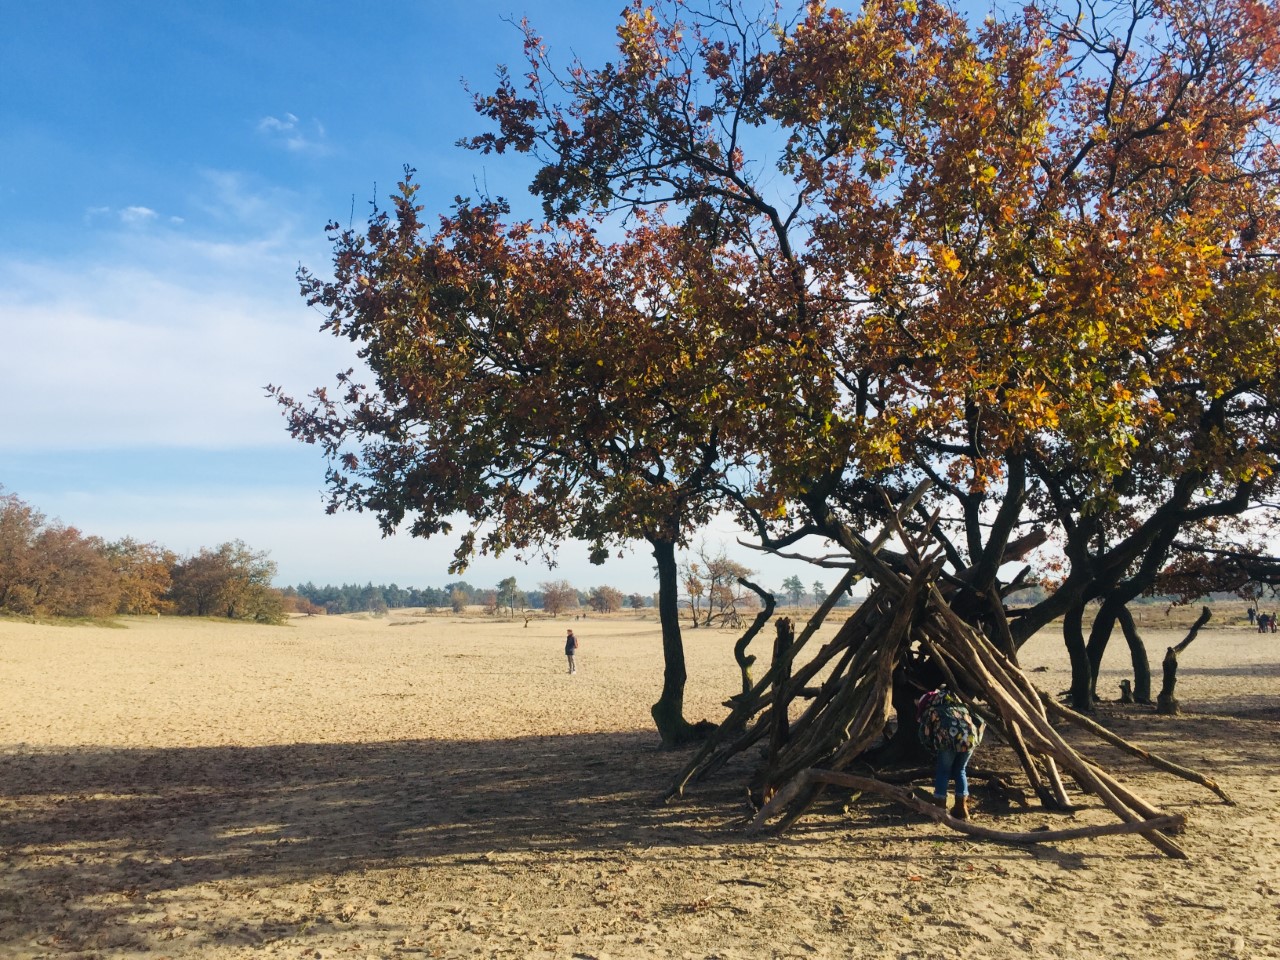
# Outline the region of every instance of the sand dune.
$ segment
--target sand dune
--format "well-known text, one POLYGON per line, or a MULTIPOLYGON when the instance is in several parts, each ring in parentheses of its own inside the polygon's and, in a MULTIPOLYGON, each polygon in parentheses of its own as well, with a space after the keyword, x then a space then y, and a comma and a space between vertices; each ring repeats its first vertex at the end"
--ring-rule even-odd
MULTIPOLYGON (((317 617, 277 628, 164 618, 123 620, 123 628, 40 626, 0 620, 0 957, 550 957, 565 958, 982 957, 1143 958, 1280 957, 1280 639, 1234 624, 1211 628, 1183 656, 1178 719, 1108 704, 1102 712, 1121 734, 1219 778, 1238 806, 1085 741, 1080 744, 1160 806, 1189 815, 1188 862, 1170 861, 1134 836, 1075 841, 1032 849, 977 843, 878 801, 837 796, 783 838, 751 838, 739 831, 746 767, 730 769, 670 807, 653 802, 687 755, 659 752, 648 714, 663 674, 656 623, 625 618, 514 623, 398 612, 391 617, 317 617), (568 624, 582 639, 579 673, 568 676, 560 642, 568 624)), ((687 715, 717 719, 738 682, 729 632, 689 631, 687 715)), ((1087 796, 1074 816, 997 810, 978 793, 978 817, 1013 831, 1101 822, 1108 815, 1087 796)), ((1043 689, 1063 689, 1069 675, 1059 639, 1044 635, 1024 649, 1022 661, 1043 689)), ((1126 672, 1124 644, 1109 652, 1100 689, 1110 696, 1126 672)), ((1144 627, 1154 661, 1182 633, 1156 621, 1144 627)), ((1012 764, 993 744, 982 759, 988 765, 1012 764)))

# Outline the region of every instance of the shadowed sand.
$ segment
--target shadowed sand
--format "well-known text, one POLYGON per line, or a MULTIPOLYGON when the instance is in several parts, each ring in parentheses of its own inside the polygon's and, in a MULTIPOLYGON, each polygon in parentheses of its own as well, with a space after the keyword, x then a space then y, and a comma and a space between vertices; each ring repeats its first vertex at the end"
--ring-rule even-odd
MULTIPOLYGON (((1188 863, 1170 861, 1134 836, 1075 841, 1034 849, 976 843, 877 800, 850 801, 838 792, 784 838, 750 838, 740 832, 746 767, 730 768, 669 807, 654 801, 689 755, 658 752, 647 710, 662 684, 657 624, 625 618, 512 623, 397 613, 389 618, 319 617, 276 628, 165 618, 124 620, 125 629, 39 626, 0 620, 0 957, 542 957, 589 958, 958 957, 1280 957, 1280 638, 1233 625, 1209 629, 1183 654, 1178 693, 1186 714, 1176 719, 1107 704, 1102 714, 1120 734, 1221 780, 1238 807, 1088 741, 1074 741, 1162 807, 1189 815, 1188 863), (582 641, 577 675, 568 676, 561 638, 570 624, 582 641)), ((738 682, 729 632, 689 631, 687 716, 719 719, 738 682)), ((1074 816, 995 810, 978 795, 978 817, 1012 831, 1107 822, 1110 815, 1086 795, 1074 816)), ((1056 692, 1069 682, 1060 640, 1044 635, 1025 647, 1021 660, 1041 688, 1056 692)), ((1099 691, 1114 697, 1128 656, 1121 642, 1109 651, 1099 691)), ((1144 625, 1153 664, 1183 633, 1144 625)), ((1012 764, 992 745, 982 765, 1012 764)))

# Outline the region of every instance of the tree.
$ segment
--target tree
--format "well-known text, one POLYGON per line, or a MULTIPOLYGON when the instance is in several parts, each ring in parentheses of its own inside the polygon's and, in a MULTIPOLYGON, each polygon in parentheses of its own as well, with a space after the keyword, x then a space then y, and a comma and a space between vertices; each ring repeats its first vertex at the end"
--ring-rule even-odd
POLYGON ((293 588, 285 588, 282 592, 284 608, 287 612, 301 614, 309 617, 326 613, 326 609, 322 606, 311 601, 304 595, 293 588))
POLYGON ((543 609, 553 617, 557 617, 562 613, 575 609, 578 607, 577 592, 568 581, 561 580, 540 583, 543 609))
POLYGON ((471 600, 471 593, 455 586, 450 593, 450 602, 452 610, 455 614, 464 614, 471 600))
MULTIPOLYGON (((375 509, 387 531, 406 521, 416 535, 447 532, 458 514, 472 524, 456 555, 542 548, 576 536, 591 542, 597 559, 628 539, 646 539, 656 555, 666 671, 655 718, 667 744, 686 736, 675 551, 713 511, 728 504, 766 548, 780 552, 813 535, 862 556, 864 536, 930 483, 901 522, 932 541, 958 586, 954 610, 1011 649, 1056 616, 1064 616, 1078 707, 1091 681, 1082 617, 1089 601, 1104 601, 1097 629, 1159 574, 1178 535, 1263 503, 1276 481, 1277 398, 1275 85, 1278 11, 1247 0, 1208 0, 1192 7, 1141 3, 1080 21, 1034 5, 974 27, 945 5, 871 0, 856 15, 811 3, 793 22, 775 25, 716 0, 697 10, 679 3, 632 4, 623 12, 615 61, 554 71, 544 41, 528 28, 523 90, 506 74, 476 105, 496 126, 471 147, 533 154, 546 222, 509 224, 502 202, 460 203, 428 234, 410 177, 363 233, 335 233, 335 281, 302 275, 307 298, 326 311, 326 328, 359 343, 375 384, 340 376, 340 400, 320 390, 306 406, 284 398, 294 436, 322 444, 330 458, 331 508, 375 509), (1069 569, 1058 591, 1012 616, 1004 600, 1026 577, 1001 573, 1050 536, 1064 547, 1069 569)), ((886 547, 878 561, 890 572, 907 560, 886 547)))
POLYGON ((797 606, 806 595, 807 591, 802 580, 796 575, 792 575, 783 582, 780 592, 787 597, 792 606, 797 606))
POLYGON ((245 619, 276 624, 284 619, 283 595, 271 585, 277 569, 267 552, 254 551, 243 542, 235 539, 214 549, 202 548, 196 555, 180 560, 173 568, 169 597, 179 614, 202 616, 221 616, 231 619, 245 619))
POLYGON ((357 601, 358 608, 372 613, 376 616, 384 616, 388 612, 389 606, 380 587, 375 587, 370 581, 360 590, 357 601))
POLYGON ((32 543, 45 522, 45 516, 13 494, 2 494, 0 498, 0 609, 12 609, 23 614, 35 613, 35 594, 30 582, 33 575, 32 543))
POLYGON ((968 587, 959 608, 1016 645, 1056 616, 1064 616, 1076 708, 1089 707, 1091 674, 1123 605, 1152 587, 1178 534, 1258 505, 1275 482, 1277 384, 1259 371, 1275 369, 1274 309, 1277 169, 1274 160, 1277 12, 1248 3, 1208 2, 1177 10, 1145 3, 1077 22, 1034 7, 1007 21, 989 20, 977 32, 942 8, 869 5, 859 18, 817 10, 784 42, 777 79, 795 135, 788 148, 816 199, 814 272, 832 277, 826 289, 861 310, 840 352, 872 361, 843 375, 850 389, 837 417, 853 439, 851 465, 880 481, 809 491, 804 498, 817 525, 838 538, 843 517, 856 517, 897 473, 904 489, 926 475, 938 493, 940 543, 968 587), (1059 533, 1070 571, 1055 594, 1002 626, 1000 568, 1016 534, 1036 524, 1059 533), (892 73, 852 102, 835 88, 877 52, 892 73), (1086 645, 1086 604, 1103 601, 1086 645))
POLYGON ((698 564, 690 562, 684 565, 682 569, 682 585, 684 589, 685 598, 684 603, 688 606, 690 613, 690 624, 695 630, 699 626, 706 586, 698 564))
POLYGON ((31 588, 36 610, 56 616, 109 616, 117 612, 120 601, 120 581, 107 555, 106 546, 100 538, 83 536, 76 528, 51 523, 38 532, 31 544, 32 562, 28 584, 31 588))
POLYGON ((592 610, 599 613, 613 613, 622 609, 624 597, 620 590, 607 586, 602 586, 591 589, 588 603, 592 610))
POLYGON ((516 577, 507 577, 500 582, 497 589, 497 601, 499 605, 506 608, 509 616, 514 617, 517 602, 524 604, 524 596, 518 588, 516 577))
POLYGON ((171 551, 155 543, 142 543, 127 537, 106 545, 105 552, 118 580, 120 594, 119 613, 145 615, 164 612, 169 608, 165 598, 171 586, 171 569, 177 561, 177 556, 171 551))
POLYGON ((0 495, 0 607, 23 615, 78 616, 108 616, 116 612, 121 597, 121 582, 108 558, 106 545, 97 537, 84 537, 76 528, 48 522, 43 514, 13 494, 0 495))
POLYGON ((716 270, 701 248, 676 229, 639 224, 622 243, 604 245, 586 222, 557 227, 502 223, 505 205, 460 203, 435 236, 426 235, 414 200, 417 188, 407 175, 395 200, 395 218, 376 212, 365 235, 336 234, 334 283, 302 275, 307 300, 328 310, 327 329, 360 341, 377 383, 368 389, 348 374, 341 375, 342 402, 320 389, 304 404, 275 391, 296 438, 322 444, 329 459, 330 508, 373 509, 386 531, 406 522, 414 535, 447 534, 460 514, 472 523, 455 552, 454 570, 461 570, 476 552, 545 551, 570 535, 590 542, 592 559, 601 563, 612 545, 644 538, 654 552, 659 576, 666 671, 655 718, 665 743, 674 746, 692 733, 683 716, 684 665, 676 604, 676 549, 715 509, 723 448, 712 420, 722 404, 714 388, 723 366, 742 350, 735 336, 708 337, 702 303, 729 299, 733 276, 716 270), (677 326, 698 334, 672 336, 677 326), (375 291, 400 291, 388 300, 375 291))
POLYGON ((693 625, 698 626, 698 617, 701 612, 703 626, 734 626, 738 620, 738 607, 745 599, 739 582, 754 572, 743 565, 729 559, 723 547, 714 550, 704 542, 698 545, 696 553, 698 561, 685 563, 685 586, 694 620, 693 625))
POLYGON ((634 610, 643 610, 647 604, 645 596, 641 594, 636 593, 630 595, 628 598, 628 605, 634 610))

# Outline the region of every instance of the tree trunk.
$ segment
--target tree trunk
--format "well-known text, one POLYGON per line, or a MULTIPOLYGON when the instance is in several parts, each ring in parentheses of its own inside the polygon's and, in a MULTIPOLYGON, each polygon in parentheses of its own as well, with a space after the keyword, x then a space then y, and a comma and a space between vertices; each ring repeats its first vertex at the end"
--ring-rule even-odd
POLYGON ((789 617, 783 617, 776 624, 776 635, 773 653, 773 664, 778 668, 773 683, 772 723, 767 768, 771 770, 776 768, 778 754, 790 738, 790 728, 788 714, 789 703, 785 695, 791 679, 790 663, 786 661, 786 655, 795 640, 794 625, 789 617))
POLYGON ((1086 650, 1089 662, 1091 675, 1090 684, 1090 695, 1097 701, 1097 678, 1105 651, 1115 624, 1121 613, 1126 607, 1124 600, 1114 595, 1108 595, 1102 604, 1094 620, 1088 640, 1086 650))
POLYGON ((1063 630, 1065 644, 1070 658, 1072 677, 1070 696, 1073 709, 1083 713, 1091 713, 1094 707, 1092 691, 1092 671, 1083 632, 1084 603, 1078 601, 1065 614, 1063 630))
POLYGON ((1129 647, 1134 675, 1133 701, 1142 704, 1151 704, 1151 674, 1150 665, 1145 645, 1138 632, 1132 615, 1125 606, 1119 614, 1119 620, 1129 647))
POLYGON ((750 643, 772 616, 776 605, 775 597, 752 582, 740 577, 737 582, 755 593, 761 598, 762 606, 751 626, 736 643, 734 649, 734 656, 740 670, 742 681, 742 697, 746 697, 754 685, 751 674, 751 670, 756 661, 756 656, 745 653, 750 643))
POLYGON ((683 714, 683 696, 687 677, 678 609, 678 575, 674 542, 650 538, 657 567, 659 584, 658 608, 661 626, 664 663, 664 682, 660 698, 650 709, 661 739, 663 749, 678 748, 698 738, 698 730, 686 721, 683 714))
POLYGON ((1163 679, 1162 688, 1157 698, 1157 712, 1161 714, 1174 715, 1179 714, 1179 705, 1174 693, 1177 680, 1176 676, 1178 664, 1176 651, 1174 647, 1168 647, 1162 664, 1163 670, 1163 679))
POLYGON ((1163 672, 1162 688, 1157 698, 1157 713, 1175 715, 1179 713, 1179 705, 1174 693, 1177 681, 1178 655, 1195 639, 1199 632, 1211 619, 1210 607, 1204 606, 1200 616, 1190 629, 1186 637, 1178 645, 1168 647, 1162 664, 1163 672))
POLYGON ((916 718, 916 701, 921 692, 908 680, 905 668, 901 664, 894 674, 891 690, 892 709, 897 720, 896 729, 884 749, 876 758, 879 763, 900 763, 914 760, 924 763, 927 759, 927 754, 919 741, 916 718))

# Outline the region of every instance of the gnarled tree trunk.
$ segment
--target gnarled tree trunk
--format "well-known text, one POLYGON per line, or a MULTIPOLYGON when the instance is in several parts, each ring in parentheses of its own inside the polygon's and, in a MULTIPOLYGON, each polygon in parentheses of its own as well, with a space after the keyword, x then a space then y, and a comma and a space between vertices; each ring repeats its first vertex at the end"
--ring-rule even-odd
POLYGON ((750 643, 772 616, 776 606, 776 599, 772 594, 745 578, 739 577, 737 582, 757 594, 762 601, 762 608, 757 614, 752 624, 734 646, 734 656, 740 670, 742 681, 741 697, 748 697, 753 685, 751 670, 757 659, 754 655, 747 654, 747 648, 750 643))
POLYGON ((1190 629, 1186 637, 1178 645, 1169 647, 1162 662, 1163 674, 1162 688, 1156 700, 1157 713, 1175 715, 1179 712, 1179 705, 1175 695, 1175 689, 1177 680, 1178 656, 1196 637, 1201 629, 1211 618, 1211 610, 1207 606, 1202 608, 1201 615, 1190 629))
POLYGON ((1072 708, 1079 712, 1088 713, 1093 711, 1093 673, 1083 633, 1084 602, 1077 602, 1070 607, 1065 615, 1063 629, 1065 645, 1070 659, 1072 679, 1070 690, 1072 708))

